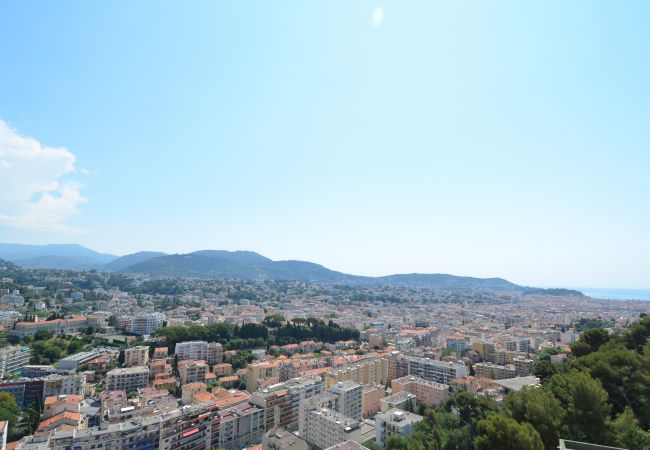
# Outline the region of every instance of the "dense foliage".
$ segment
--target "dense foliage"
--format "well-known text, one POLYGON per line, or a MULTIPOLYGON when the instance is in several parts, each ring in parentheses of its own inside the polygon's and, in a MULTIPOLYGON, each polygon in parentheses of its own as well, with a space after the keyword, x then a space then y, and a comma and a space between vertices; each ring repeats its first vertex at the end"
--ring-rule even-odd
POLYGON ((611 335, 604 329, 587 327, 577 342, 571 346, 576 356, 562 366, 553 364, 546 359, 539 361, 534 369, 543 382, 541 389, 526 388, 508 394, 503 409, 489 398, 463 392, 455 394, 441 408, 425 411, 425 420, 417 424, 411 438, 392 437, 386 441, 386 447, 394 449, 451 450, 501 450, 506 449, 529 450, 556 450, 560 438, 620 447, 632 450, 650 450, 650 398, 650 317, 644 315, 622 336, 611 335))
POLYGON ((227 349, 249 349, 294 343, 310 339, 331 343, 342 340, 357 340, 360 335, 358 330, 351 328, 343 328, 332 322, 326 323, 320 320, 310 318, 303 320, 296 320, 292 323, 281 323, 277 321, 277 327, 269 329, 265 324, 245 324, 241 326, 223 323, 204 326, 180 327, 164 327, 156 331, 156 336, 164 339, 164 345, 169 346, 172 352, 177 343, 194 340, 204 340, 210 342, 220 342, 227 349))

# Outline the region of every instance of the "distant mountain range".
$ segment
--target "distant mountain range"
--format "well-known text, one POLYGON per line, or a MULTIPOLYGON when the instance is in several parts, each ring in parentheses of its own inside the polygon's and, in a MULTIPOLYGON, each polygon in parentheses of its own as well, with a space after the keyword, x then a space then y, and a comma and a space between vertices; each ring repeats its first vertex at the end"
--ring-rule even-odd
POLYGON ((501 278, 482 278, 466 277, 443 274, 401 274, 378 277, 357 276, 331 270, 315 263, 293 260, 275 261, 254 252, 246 251, 202 250, 186 254, 167 255, 161 252, 140 252, 120 257, 99 253, 76 244, 37 245, 0 244, 0 258, 28 268, 46 268, 76 270, 92 270, 140 274, 154 277, 177 278, 232 279, 255 280, 291 280, 307 282, 320 282, 374 286, 380 285, 428 288, 450 291, 484 291, 527 294, 540 293, 551 295, 583 295, 577 291, 565 289, 543 289, 520 286, 501 278))

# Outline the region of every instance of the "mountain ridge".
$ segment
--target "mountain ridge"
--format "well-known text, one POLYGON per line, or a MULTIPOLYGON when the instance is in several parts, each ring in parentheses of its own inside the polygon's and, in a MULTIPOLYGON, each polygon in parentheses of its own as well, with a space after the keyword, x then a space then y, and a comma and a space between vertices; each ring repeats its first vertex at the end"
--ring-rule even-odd
POLYGON ((135 274, 159 278, 237 279, 250 280, 268 280, 335 283, 362 286, 395 286, 417 288, 427 288, 449 291, 485 291, 528 294, 565 295, 584 295, 578 291, 566 289, 545 289, 518 285, 502 278, 481 278, 446 274, 406 273, 374 277, 353 275, 333 270, 316 263, 297 260, 274 260, 252 251, 201 250, 183 254, 167 254, 160 252, 144 251, 118 257, 113 255, 99 253, 76 244, 53 244, 45 246, 32 246, 20 244, 0 244, 0 258, 24 267, 41 269, 46 268, 72 270, 94 270, 135 274), (60 249, 62 254, 37 254, 60 249), (98 256, 107 262, 93 264, 98 256), (26 254, 30 257, 15 258, 26 254), (26 248, 22 253, 15 251, 26 248))

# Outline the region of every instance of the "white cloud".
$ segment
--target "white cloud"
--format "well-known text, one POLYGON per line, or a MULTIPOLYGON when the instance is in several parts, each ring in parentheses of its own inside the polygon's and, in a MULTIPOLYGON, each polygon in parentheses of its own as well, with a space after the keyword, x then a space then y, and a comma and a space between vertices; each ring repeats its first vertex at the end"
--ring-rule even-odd
POLYGON ((374 10, 372 16, 372 20, 373 26, 378 27, 382 24, 384 13, 383 7, 381 6, 377 6, 374 10))
POLYGON ((79 205, 87 201, 80 193, 81 185, 73 181, 66 181, 62 178, 67 174, 75 172, 75 156, 68 149, 44 147, 36 139, 19 136, 4 122, 0 119, 0 224, 8 225, 16 228, 46 231, 76 231, 63 223, 79 212, 79 205))

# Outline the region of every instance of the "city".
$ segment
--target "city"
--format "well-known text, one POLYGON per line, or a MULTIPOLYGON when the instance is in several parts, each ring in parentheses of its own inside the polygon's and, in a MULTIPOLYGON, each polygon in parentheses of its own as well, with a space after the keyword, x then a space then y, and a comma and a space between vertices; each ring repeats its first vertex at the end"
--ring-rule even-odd
MULTIPOLYGON (((430 427, 440 427, 439 448, 468 448, 484 434, 477 421, 491 408, 502 419, 519 418, 513 405, 518 395, 533 396, 561 376, 574 377, 581 361, 598 349, 585 337, 602 331, 601 344, 609 337, 623 344, 632 329, 647 341, 650 331, 647 301, 603 301, 579 295, 514 294, 494 292, 459 292, 384 286, 377 288, 285 281, 157 279, 118 273, 21 268, 7 261, 0 264, 0 316, 4 346, 0 350, 0 392, 12 395, 3 399, 4 441, 16 449, 172 448, 195 449, 218 448, 313 449, 394 447, 396 436, 408 439, 430 427)), ((650 433, 620 423, 622 415, 633 423, 650 420, 642 392, 650 386, 639 378, 639 396, 635 401, 626 394, 625 408, 616 415, 597 418, 610 434, 594 435, 591 424, 563 425, 556 416, 553 429, 541 424, 535 433, 546 448, 555 448, 566 435, 608 443, 646 442, 650 433)), ((610 389, 611 375, 586 367, 579 374, 610 389)), ((638 363, 649 364, 646 344, 638 363)), ((608 409, 621 409, 621 404, 604 402, 608 409)), ((613 403, 616 393, 604 393, 613 403)))
POLYGON ((549 0, 320 0, 248 1, 188 0, 0 0, 0 450, 650 450, 650 1, 549 0))

